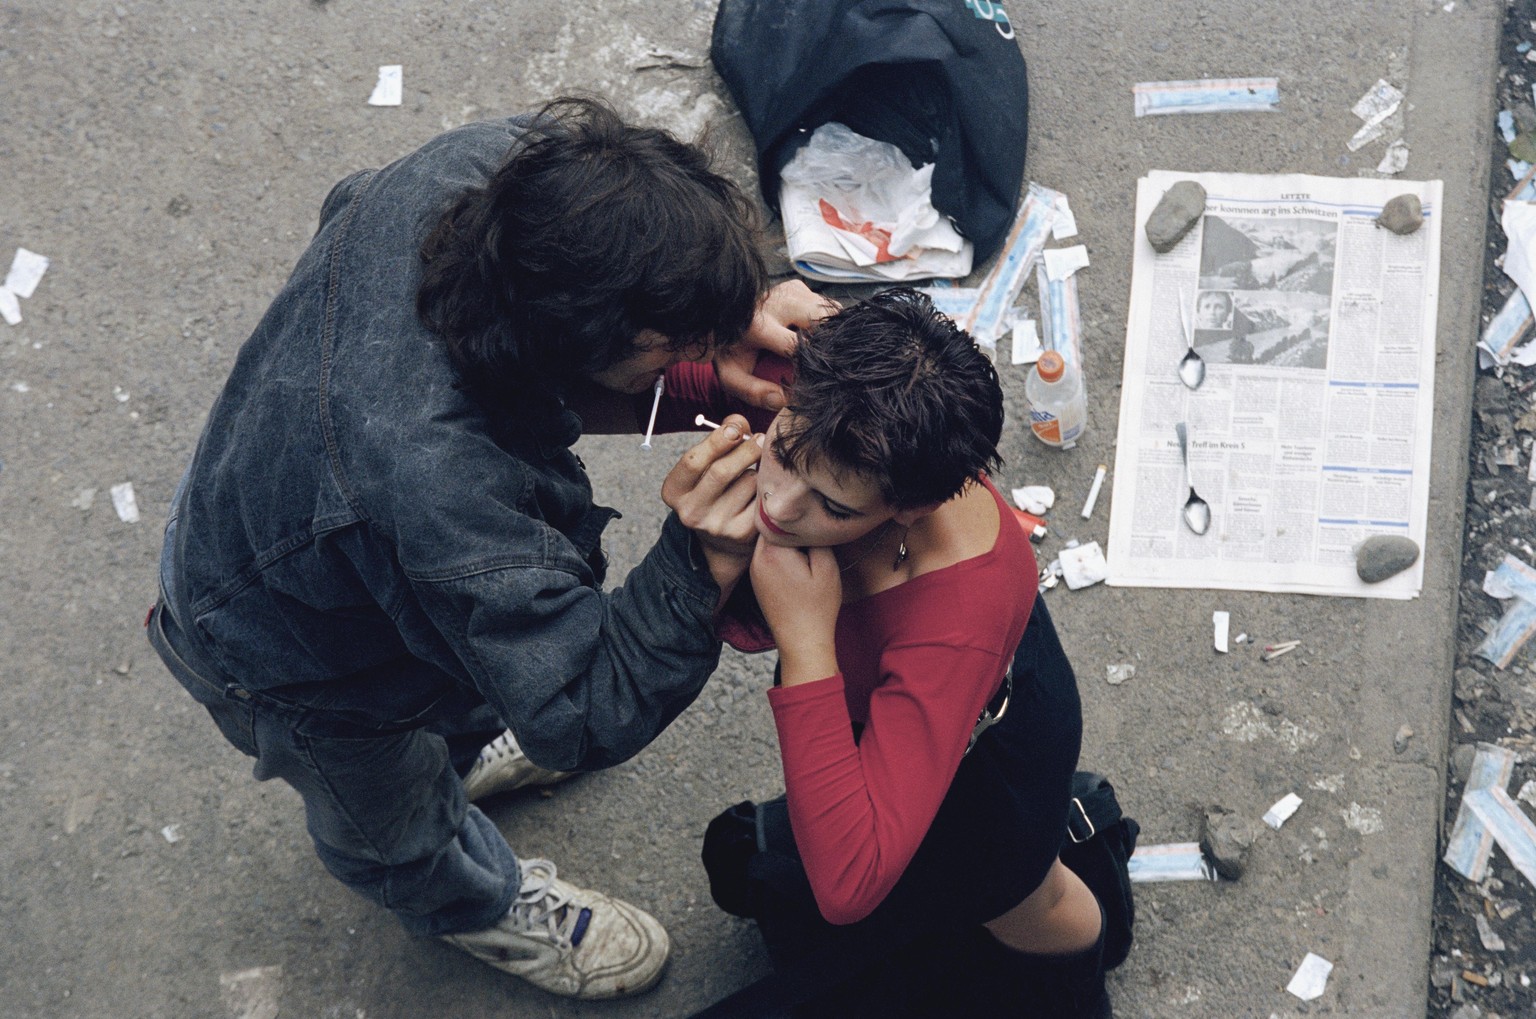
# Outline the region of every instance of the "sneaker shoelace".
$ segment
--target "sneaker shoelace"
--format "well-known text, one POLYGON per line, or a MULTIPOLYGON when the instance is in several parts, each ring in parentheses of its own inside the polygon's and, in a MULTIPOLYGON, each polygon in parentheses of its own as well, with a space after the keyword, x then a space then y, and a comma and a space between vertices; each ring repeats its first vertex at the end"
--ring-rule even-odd
POLYGON ((540 859, 523 860, 523 875, 518 898, 509 911, 525 929, 532 931, 542 926, 553 941, 573 947, 579 946, 590 924, 591 909, 572 902, 567 891, 555 884, 556 868, 551 861, 540 859))
POLYGON ((509 731, 505 731, 482 749, 479 756, 482 761, 488 764, 501 758, 505 758, 519 755, 522 752, 509 731))

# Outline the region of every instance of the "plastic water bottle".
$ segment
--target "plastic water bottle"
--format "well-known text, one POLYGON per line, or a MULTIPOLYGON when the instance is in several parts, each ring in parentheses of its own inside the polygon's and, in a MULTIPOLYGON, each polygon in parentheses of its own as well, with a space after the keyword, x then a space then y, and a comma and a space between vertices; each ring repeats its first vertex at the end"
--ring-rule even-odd
POLYGON ((1059 352, 1049 350, 1042 353, 1026 381, 1026 395, 1029 406, 1032 433, 1041 441, 1053 447, 1070 448, 1082 434, 1086 425, 1086 396, 1080 372, 1076 366, 1067 364, 1059 352))

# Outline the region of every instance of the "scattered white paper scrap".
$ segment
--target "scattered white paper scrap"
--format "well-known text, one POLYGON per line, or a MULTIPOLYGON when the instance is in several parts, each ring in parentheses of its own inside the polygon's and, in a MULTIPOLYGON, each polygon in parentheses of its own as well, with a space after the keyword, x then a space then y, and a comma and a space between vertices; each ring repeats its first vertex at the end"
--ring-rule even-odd
POLYGON ((112 486, 108 490, 115 510, 122 521, 128 523, 134 523, 139 521, 140 517, 134 491, 131 482, 126 482, 112 486))
POLYGON ((1263 816, 1264 823, 1273 829, 1278 830, 1295 812, 1303 802, 1302 798, 1294 793, 1288 793, 1271 807, 1263 816))
POLYGON ((1379 173, 1394 175, 1403 171, 1407 166, 1409 155, 1409 150, 1406 142, 1401 139, 1395 139, 1388 147, 1381 161, 1376 168, 1379 173))
POLYGON ((1111 685, 1120 685, 1133 678, 1135 674, 1135 665, 1130 663, 1122 663, 1118 664, 1111 664, 1106 666, 1106 680, 1111 685))
POLYGON ((1053 201, 1055 216, 1051 232, 1054 240, 1065 240, 1077 236, 1078 228, 1066 194, 1058 193, 1053 201))
POLYGON ((161 833, 164 839, 170 844, 174 844, 180 841, 182 837, 180 833, 181 823, 174 823, 165 826, 161 829, 161 833))
POLYGON ((1528 304, 1536 287, 1536 206, 1524 202, 1504 201, 1501 224, 1508 239, 1508 244, 1503 263, 1504 272, 1514 280, 1524 294, 1528 304))
POLYGON ((3 285, 5 289, 24 299, 31 297, 50 263, 48 258, 24 248, 18 248, 3 285))
POLYGON ((1384 134, 1386 130, 1384 123, 1399 107, 1404 97, 1403 93, 1382 78, 1365 93, 1352 109, 1353 113, 1365 123, 1346 144, 1350 152, 1354 152, 1384 134))
POLYGON ((1036 320, 1025 318, 1015 322, 1012 329, 1012 361, 1013 365, 1032 364, 1038 360, 1043 351, 1036 320))
POLYGON ((1324 993, 1333 964, 1327 960, 1309 951, 1286 988, 1288 992, 1304 1001, 1314 1000, 1324 993))
POLYGON ((1062 549, 1060 556, 1063 572, 1063 578, 1071 590, 1077 590, 1103 581, 1107 576, 1107 563, 1097 540, 1077 547, 1062 549))
POLYGON ((80 489, 75 498, 71 502, 71 506, 86 512, 92 507, 96 493, 96 489, 92 488, 80 489))
POLYGON ((1047 276, 1052 281, 1064 280, 1080 269, 1089 266, 1089 256, 1085 245, 1076 245, 1068 248, 1046 249, 1043 253, 1047 276))
POLYGON ((1230 612, 1225 611, 1213 611, 1212 616, 1214 631, 1214 646, 1216 651, 1223 653, 1229 653, 1230 612))
POLYGON ((398 106, 402 105, 403 85, 403 65, 381 65, 378 70, 378 79, 374 89, 368 100, 368 105, 381 106, 398 106))
POLYGON ((1011 494, 1017 506, 1026 512, 1039 516, 1045 515, 1053 505, 1055 496, 1053 489, 1048 486, 1025 486, 1025 487, 1011 489, 1011 494))
POLYGON ((0 286, 0 317, 10 325, 17 325, 21 323, 22 319, 19 302, 15 294, 0 286))

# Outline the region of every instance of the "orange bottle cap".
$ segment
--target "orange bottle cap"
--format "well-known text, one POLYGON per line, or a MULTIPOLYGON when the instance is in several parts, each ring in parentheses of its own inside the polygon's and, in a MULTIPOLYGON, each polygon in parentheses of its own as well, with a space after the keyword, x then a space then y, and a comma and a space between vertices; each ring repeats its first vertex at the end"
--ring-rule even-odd
POLYGON ((1062 377, 1065 365, 1060 353, 1052 349, 1041 354, 1037 362, 1036 368, 1041 379, 1048 383, 1054 383, 1062 377))

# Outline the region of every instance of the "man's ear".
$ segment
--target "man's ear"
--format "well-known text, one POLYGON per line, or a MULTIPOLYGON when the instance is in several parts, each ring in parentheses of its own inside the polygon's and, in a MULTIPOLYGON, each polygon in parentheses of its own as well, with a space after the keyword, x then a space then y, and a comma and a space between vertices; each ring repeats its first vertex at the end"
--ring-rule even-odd
POLYGON ((943 503, 939 501, 916 507, 897 511, 892 518, 899 526, 909 527, 915 522, 937 510, 943 503))

